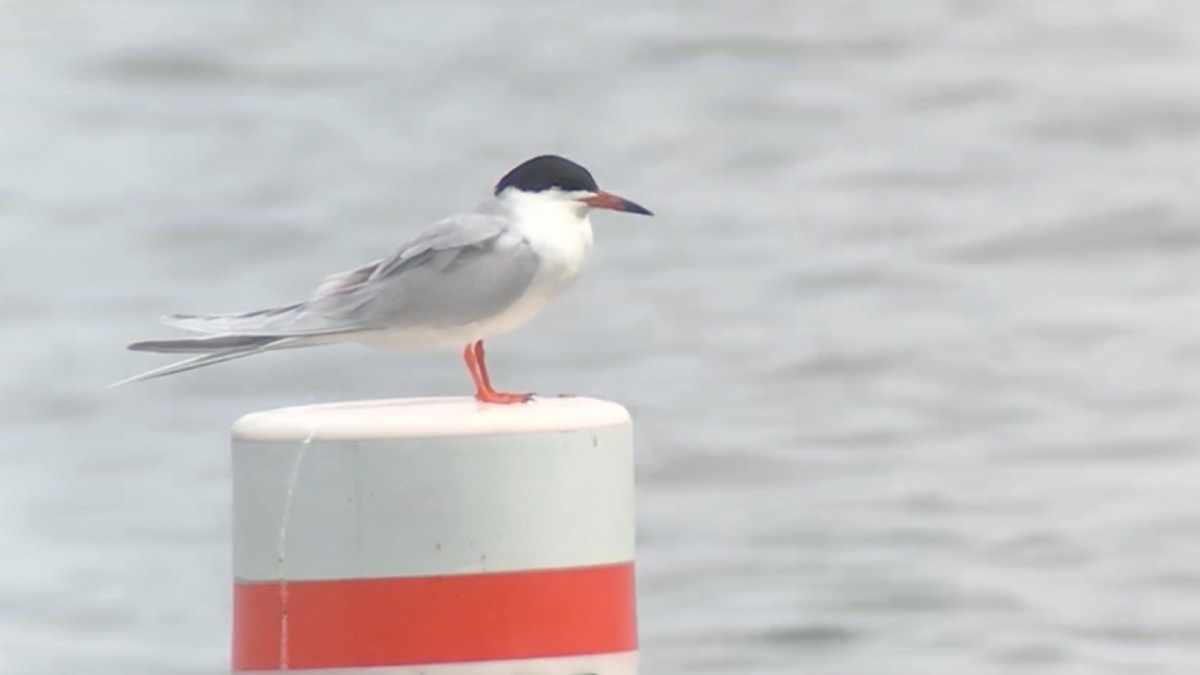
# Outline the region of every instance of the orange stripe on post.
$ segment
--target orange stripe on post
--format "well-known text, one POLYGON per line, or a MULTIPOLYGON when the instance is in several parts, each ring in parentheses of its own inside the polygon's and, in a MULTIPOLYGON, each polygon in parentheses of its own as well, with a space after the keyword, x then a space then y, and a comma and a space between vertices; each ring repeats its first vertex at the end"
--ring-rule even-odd
POLYGON ((233 669, 238 670, 269 670, 408 665, 567 656, 633 651, 637 644, 633 562, 594 567, 435 577, 281 582, 235 582, 234 591, 233 669), (286 648, 281 648, 281 636, 286 629, 286 648))

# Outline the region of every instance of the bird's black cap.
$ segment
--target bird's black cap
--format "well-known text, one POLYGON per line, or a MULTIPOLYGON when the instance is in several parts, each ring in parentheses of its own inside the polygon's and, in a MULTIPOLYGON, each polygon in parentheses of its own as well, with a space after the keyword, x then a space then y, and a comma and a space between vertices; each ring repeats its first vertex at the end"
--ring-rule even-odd
POLYGON ((566 191, 582 191, 597 192, 599 188, 591 173, 582 166, 562 157, 554 155, 542 155, 529 160, 510 170, 497 184, 494 191, 497 195, 505 189, 511 187, 527 192, 538 192, 554 188, 566 191))

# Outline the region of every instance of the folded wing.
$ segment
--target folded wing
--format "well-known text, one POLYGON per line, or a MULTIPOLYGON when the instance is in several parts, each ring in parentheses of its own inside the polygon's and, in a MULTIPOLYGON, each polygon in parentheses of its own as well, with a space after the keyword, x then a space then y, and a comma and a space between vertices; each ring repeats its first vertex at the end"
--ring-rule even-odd
POLYGON ((523 238, 509 230, 504 216, 490 213, 469 213, 446 219, 408 243, 392 257, 326 277, 307 302, 243 313, 212 315, 174 315, 162 318, 165 324, 193 331, 219 335, 270 336, 314 336, 387 329, 436 328, 468 324, 494 316, 519 299, 537 272, 538 258, 523 238))

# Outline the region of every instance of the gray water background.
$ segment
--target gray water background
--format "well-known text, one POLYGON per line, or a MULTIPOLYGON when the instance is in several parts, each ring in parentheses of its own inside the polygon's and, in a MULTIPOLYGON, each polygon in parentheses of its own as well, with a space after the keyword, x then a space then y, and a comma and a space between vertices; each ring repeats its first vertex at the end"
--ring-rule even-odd
POLYGON ((490 344, 494 376, 505 388, 584 393, 626 403, 636 417, 639 448, 639 573, 644 672, 649 675, 780 674, 1200 673, 1200 4, 1182 0, 882 0, 309 2, 273 0, 0 0, 0 674, 212 674, 226 669, 229 623, 229 423, 246 411, 304 402, 469 392, 469 381, 455 354, 395 355, 348 347, 273 356, 108 392, 106 384, 164 361, 122 351, 125 341, 170 333, 154 324, 162 312, 243 310, 303 298, 323 274, 380 257, 434 219, 479 200, 504 169, 535 153, 558 151, 589 165, 604 186, 657 210, 656 220, 598 214, 592 268, 566 301, 524 329, 490 344))

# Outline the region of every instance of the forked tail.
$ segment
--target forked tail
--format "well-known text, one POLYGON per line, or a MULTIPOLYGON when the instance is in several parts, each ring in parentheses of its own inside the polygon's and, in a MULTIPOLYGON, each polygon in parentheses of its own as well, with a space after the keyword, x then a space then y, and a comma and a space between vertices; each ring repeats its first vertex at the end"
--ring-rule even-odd
POLYGON ((114 387, 133 382, 162 377, 253 355, 266 351, 300 345, 304 337, 234 335, 217 335, 197 338, 182 338, 136 342, 128 346, 129 350, 165 353, 200 353, 193 357, 142 373, 110 385, 114 387))

